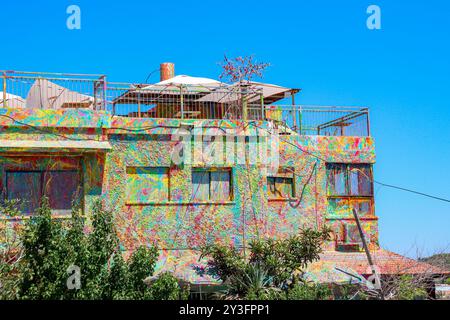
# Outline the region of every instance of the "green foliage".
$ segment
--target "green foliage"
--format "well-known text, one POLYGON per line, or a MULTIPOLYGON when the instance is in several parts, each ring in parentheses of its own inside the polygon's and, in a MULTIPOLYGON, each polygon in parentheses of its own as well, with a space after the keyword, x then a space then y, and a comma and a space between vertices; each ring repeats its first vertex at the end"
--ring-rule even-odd
POLYGON ((319 259, 323 242, 329 239, 329 230, 326 228, 322 230, 303 229, 298 235, 282 240, 267 239, 263 240, 256 240, 250 243, 250 250, 246 256, 235 248, 218 245, 210 245, 202 248, 201 258, 208 257, 206 272, 216 277, 229 287, 227 295, 251 299, 282 299, 297 282, 302 269, 312 262, 319 259))
POLYGON ((410 275, 401 275, 397 284, 397 289, 396 300, 419 300, 426 299, 427 293, 425 289, 419 285, 419 287, 414 281, 414 277, 410 275))
POLYGON ((20 214, 18 207, 18 200, 3 200, 0 206, 0 217, 5 219, 0 219, 0 300, 7 299, 16 298, 18 294, 18 279, 17 275, 18 271, 18 265, 17 261, 20 259, 21 251, 21 247, 20 240, 14 227, 12 228, 9 227, 9 219, 16 217, 20 214))
POLYGON ((299 282, 290 288, 287 293, 287 299, 290 300, 333 300, 333 295, 332 291, 327 285, 321 284, 312 283, 304 282, 299 282))
POLYGON ((329 237, 329 229, 319 230, 321 231, 310 229, 302 229, 298 235, 282 240, 276 240, 270 239, 253 241, 250 245, 250 263, 258 263, 265 267, 269 276, 273 278, 274 285, 279 286, 284 284, 289 280, 291 280, 294 273, 304 268, 310 263, 319 259, 319 255, 322 250, 321 246, 329 237))
MULTIPOLYGON (((135 250, 129 259, 125 262, 120 249, 119 242, 114 225, 112 213, 103 209, 100 201, 94 204, 92 212, 92 229, 90 233, 85 232, 85 220, 79 208, 75 205, 70 220, 60 220, 52 218, 48 200, 44 198, 40 207, 35 214, 27 220, 21 234, 20 258, 15 264, 5 258, 0 261, 1 282, 0 299, 147 299, 157 297, 167 298, 179 297, 185 295, 176 282, 176 286, 172 286, 167 276, 157 282, 157 287, 151 289, 144 283, 144 279, 152 275, 158 256, 158 249, 154 247, 140 247, 135 250), (71 266, 79 266, 81 285, 79 289, 69 289, 67 285, 69 277, 68 271, 71 266)), ((3 206, 1 210, 10 214, 14 214, 13 207, 3 206)))
POLYGON ((188 298, 189 292, 188 288, 182 289, 178 282, 178 279, 168 272, 160 274, 158 278, 153 282, 150 288, 150 292, 149 292, 151 299, 156 300, 184 300, 188 298))
POLYGON ((155 264, 158 258, 158 251, 156 247, 147 248, 143 247, 139 247, 136 251, 134 251, 129 261, 128 269, 129 271, 129 279, 131 287, 134 288, 133 295, 133 299, 142 299, 148 296, 148 286, 144 283, 144 279, 149 276, 153 274, 155 264))
POLYGON ((47 197, 44 198, 36 216, 32 217, 27 221, 22 239, 23 253, 21 268, 20 273, 19 296, 24 299, 59 299, 64 295, 66 275, 65 260, 67 256, 67 247, 64 242, 63 230, 61 221, 52 219, 47 197))

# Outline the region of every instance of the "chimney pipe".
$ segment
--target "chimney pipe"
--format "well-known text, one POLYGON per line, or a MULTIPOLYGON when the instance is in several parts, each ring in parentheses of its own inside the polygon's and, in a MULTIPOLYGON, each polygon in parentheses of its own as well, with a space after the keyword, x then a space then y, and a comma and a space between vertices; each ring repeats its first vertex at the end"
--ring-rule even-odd
POLYGON ((174 77, 175 75, 175 68, 174 63, 166 62, 160 64, 160 81, 162 81, 167 80, 174 77))

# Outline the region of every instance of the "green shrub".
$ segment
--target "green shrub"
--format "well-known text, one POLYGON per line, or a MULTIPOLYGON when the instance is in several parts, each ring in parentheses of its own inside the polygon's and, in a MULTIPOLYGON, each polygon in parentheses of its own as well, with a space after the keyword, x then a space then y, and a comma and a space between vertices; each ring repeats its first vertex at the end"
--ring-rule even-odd
POLYGON ((151 299, 156 300, 179 300, 188 298, 189 292, 187 288, 182 289, 179 284, 178 279, 168 272, 166 272, 159 275, 157 279, 153 282, 150 288, 150 295, 151 299))
POLYGON ((414 277, 410 275, 401 275, 397 284, 397 293, 395 298, 398 300, 422 300, 427 298, 427 293, 425 289, 419 285, 414 282, 414 277))
POLYGON ((287 299, 290 300, 333 300, 333 295, 332 291, 328 286, 324 284, 320 284, 304 282, 299 282, 287 291, 287 299))
POLYGON ((312 262, 318 260, 322 245, 329 237, 329 231, 326 227, 322 230, 303 229, 298 235, 286 239, 278 240, 271 239, 257 240, 250 243, 250 249, 247 256, 236 248, 219 245, 210 245, 202 248, 201 258, 207 257, 208 261, 205 270, 201 270, 220 280, 228 286, 227 296, 251 299, 283 299, 291 286, 297 281, 302 269, 312 262))
MULTIPOLYGON (((151 289, 144 283, 144 279, 153 274, 155 264, 158 257, 158 249, 154 247, 140 247, 135 250, 128 261, 124 261, 115 228, 112 213, 104 209, 99 201, 94 204, 92 211, 92 231, 88 233, 84 232, 85 220, 80 214, 81 210, 76 205, 69 220, 64 221, 52 218, 48 200, 44 198, 40 207, 35 214, 26 221, 20 237, 20 246, 21 260, 17 263, 12 263, 2 258, 0 262, 0 274, 1 278, 0 299, 142 299, 149 298, 151 289), (67 269, 72 266, 79 266, 81 277, 81 288, 69 290, 67 284, 69 276, 67 269)), ((180 289, 166 286, 165 296, 180 296, 180 289)), ((12 208, 4 206, 0 209, 14 214, 12 208)), ((9 230, 6 226, 2 231, 9 230)))

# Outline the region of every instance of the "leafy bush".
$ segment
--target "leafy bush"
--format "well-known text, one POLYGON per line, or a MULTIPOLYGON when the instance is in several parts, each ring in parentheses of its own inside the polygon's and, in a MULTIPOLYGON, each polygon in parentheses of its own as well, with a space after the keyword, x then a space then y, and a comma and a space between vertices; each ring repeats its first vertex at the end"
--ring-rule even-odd
POLYGON ((321 284, 311 283, 305 282, 298 282, 287 291, 287 299, 290 300, 333 300, 333 295, 332 291, 327 285, 321 284))
POLYGON ((168 272, 160 274, 158 278, 151 285, 149 293, 150 293, 149 297, 154 300, 179 300, 183 299, 184 300, 188 298, 189 294, 189 290, 186 288, 182 289, 178 282, 178 279, 168 272))
MULTIPOLYGON (((171 286, 167 284, 168 278, 164 277, 155 288, 150 288, 145 284, 144 279, 153 274, 155 264, 158 257, 158 250, 155 246, 149 248, 141 246, 134 251, 128 261, 124 260, 114 225, 112 213, 103 209, 100 201, 94 204, 92 212, 92 230, 89 234, 85 232, 85 219, 81 216, 79 208, 75 206, 69 220, 56 219, 52 218, 48 200, 44 198, 40 207, 35 214, 26 221, 24 227, 21 231, 20 244, 17 248, 20 252, 20 258, 15 264, 3 257, 0 261, 1 282, 0 293, 0 299, 146 299, 158 297, 176 297, 181 296, 181 290, 178 286, 171 286), (71 266, 79 267, 81 284, 80 288, 70 290, 67 285, 69 277, 68 271, 71 266)), ((12 209, 4 206, 1 208, 13 214, 12 209)))
POLYGON ((319 259, 323 242, 329 239, 329 230, 325 228, 321 230, 304 229, 298 235, 282 240, 267 239, 263 240, 256 240, 250 243, 250 249, 247 257, 236 248, 219 245, 210 245, 202 248, 201 258, 208 257, 208 262, 204 271, 222 281, 228 286, 227 296, 232 297, 251 299, 279 299, 286 298, 289 290, 298 283, 302 270, 310 263, 319 259))
POLYGON ((396 300, 421 300, 427 298, 427 293, 425 289, 419 285, 414 282, 414 277, 409 275, 401 275, 398 281, 397 288, 397 293, 395 297, 396 300))

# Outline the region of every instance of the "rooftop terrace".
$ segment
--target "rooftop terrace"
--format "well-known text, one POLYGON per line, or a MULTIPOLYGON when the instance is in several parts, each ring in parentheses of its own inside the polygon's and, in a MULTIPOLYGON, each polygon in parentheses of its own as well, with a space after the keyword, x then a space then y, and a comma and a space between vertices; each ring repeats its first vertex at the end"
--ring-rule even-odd
POLYGON ((367 108, 356 107, 310 106, 295 104, 295 96, 300 90, 262 83, 245 81, 229 85, 212 79, 183 76, 171 77, 156 84, 110 83, 104 75, 96 75, 28 72, 0 71, 2 86, 0 93, 0 107, 24 109, 51 109, 86 108, 94 110, 105 110, 116 116, 143 118, 208 119, 224 119, 250 121, 255 120, 270 121, 285 134, 340 136, 370 136, 369 113, 367 108))

